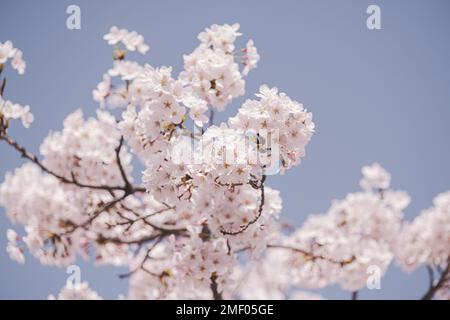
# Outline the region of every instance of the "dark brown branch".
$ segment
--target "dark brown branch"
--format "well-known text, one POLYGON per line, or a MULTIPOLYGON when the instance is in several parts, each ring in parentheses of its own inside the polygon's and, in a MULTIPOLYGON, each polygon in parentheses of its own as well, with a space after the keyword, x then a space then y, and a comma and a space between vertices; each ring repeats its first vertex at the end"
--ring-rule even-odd
POLYGON ((432 267, 427 265, 426 268, 428 272, 429 280, 429 291, 434 285, 434 271, 432 267))
POLYGON ((3 78, 2 85, 1 83, 0 90, 0 96, 4 97, 3 96, 6 84, 6 78, 3 78))
POLYGON ((223 183, 218 180, 221 177, 216 177, 214 180, 214 182, 218 185, 223 187, 234 188, 238 186, 242 186, 245 184, 243 183, 223 183))
POLYGON ((122 178, 124 182, 124 188, 125 192, 130 194, 133 193, 133 187, 129 181, 121 161, 120 154, 121 149, 123 145, 124 139, 122 135, 120 139, 119 146, 115 149, 116 157, 116 161, 121 174, 122 178))
POLYGON ((447 265, 440 277, 440 278, 436 284, 431 284, 429 289, 421 299, 424 300, 432 300, 437 291, 445 286, 446 281, 449 281, 448 277, 450 273, 450 256, 447 260, 447 265))

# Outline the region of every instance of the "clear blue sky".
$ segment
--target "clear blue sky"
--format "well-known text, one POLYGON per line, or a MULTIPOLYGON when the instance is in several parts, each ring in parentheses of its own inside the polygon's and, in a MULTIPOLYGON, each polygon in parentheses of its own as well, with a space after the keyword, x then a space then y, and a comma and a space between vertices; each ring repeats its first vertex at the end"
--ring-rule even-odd
MULTIPOLYGON (((450 134, 450 2, 445 0, 419 1, 402 0, 392 1, 363 0, 333 1, 204 1, 44 1, 0 0, 0 41, 10 40, 23 51, 28 65, 25 76, 10 76, 6 93, 7 99, 31 105, 36 121, 28 131, 17 125, 10 133, 32 151, 37 152, 40 143, 50 130, 60 129, 65 116, 80 106, 88 114, 93 114, 96 106, 90 93, 110 64, 111 50, 101 38, 113 24, 142 33, 152 49, 142 60, 155 66, 172 65, 176 75, 182 68, 182 54, 191 52, 197 44, 196 34, 213 23, 240 23, 244 39, 253 38, 261 54, 260 66, 248 77, 246 97, 237 100, 219 120, 234 113, 242 101, 253 94, 261 84, 275 85, 295 99, 304 103, 314 114, 317 131, 307 149, 307 155, 302 164, 284 176, 270 177, 268 184, 281 190, 284 203, 283 216, 299 226, 308 214, 326 211, 332 199, 344 197, 346 193, 359 190, 360 167, 378 160, 393 175, 393 188, 408 190, 413 200, 405 215, 411 219, 430 204, 437 193, 450 189, 450 155, 448 138, 450 134), (382 30, 370 31, 366 28, 366 9, 369 4, 379 4, 382 14, 382 30), (76 4, 81 7, 82 29, 71 31, 66 28, 66 6, 76 4)), ((9 260, 6 251, 6 231, 11 225, 0 207, 0 298, 46 298, 49 293, 57 293, 65 283, 65 269, 43 267, 29 256, 24 266, 9 260)), ((381 282, 382 290, 362 290, 360 298, 387 299, 399 298, 412 299, 420 297, 427 287, 426 271, 421 269, 411 275, 402 274, 394 265, 381 282)), ((97 268, 81 261, 82 278, 107 299, 127 291, 127 282, 116 277, 123 270, 107 267, 97 268)), ((0 144, 0 177, 22 164, 23 160, 5 145, 0 144)), ((350 294, 332 286, 320 292, 327 298, 349 298, 350 294)))

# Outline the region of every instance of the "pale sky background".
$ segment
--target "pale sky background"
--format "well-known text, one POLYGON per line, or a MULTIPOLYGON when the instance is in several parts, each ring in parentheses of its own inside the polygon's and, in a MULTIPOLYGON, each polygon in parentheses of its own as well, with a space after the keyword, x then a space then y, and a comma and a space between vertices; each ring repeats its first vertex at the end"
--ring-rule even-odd
MULTIPOLYGON (((32 127, 26 130, 16 123, 10 130, 11 135, 35 153, 49 130, 61 130, 63 118, 80 106, 86 114, 93 115, 96 106, 90 94, 111 62, 111 50, 101 38, 113 24, 142 33, 152 48, 145 57, 137 60, 157 66, 172 65, 176 76, 182 67, 182 54, 189 53, 198 45, 197 34, 209 25, 239 22, 244 36, 237 42, 243 46, 248 38, 253 38, 261 56, 259 66, 247 78, 247 95, 236 100, 218 120, 234 114, 244 99, 251 97, 261 84, 276 86, 293 98, 305 104, 314 115, 317 131, 307 149, 307 155, 302 164, 283 176, 270 177, 267 184, 281 190, 284 205, 283 217, 299 226, 308 214, 324 212, 333 200, 343 198, 347 193, 359 190, 360 167, 377 161, 392 173, 392 187, 410 192, 413 201, 406 211, 406 219, 410 220, 422 210, 430 206, 433 196, 450 188, 450 155, 448 138, 450 134, 450 1, 405 1, 368 1, 362 0, 330 1, 204 1, 44 1, 0 0, 0 42, 10 39, 24 54, 27 64, 26 75, 18 76, 9 70, 6 98, 24 104, 30 104, 35 117, 32 127), (369 4, 379 4, 382 14, 382 30, 369 31, 366 27, 366 9, 369 4), (81 7, 82 30, 66 29, 66 7, 74 3, 81 7)), ((28 254, 26 265, 20 265, 10 260, 6 252, 6 230, 12 226, 0 207, 0 299, 45 299, 49 293, 57 294, 66 281, 65 269, 44 267, 28 254)), ((402 273, 394 263, 381 283, 381 290, 362 290, 359 298, 382 299, 415 299, 421 297, 428 285, 425 268, 410 275, 402 273)), ((123 271, 112 267, 99 267, 80 261, 81 277, 103 296, 112 299, 127 291, 127 280, 121 280, 116 276, 123 271)), ((0 178, 24 162, 14 151, 4 144, 0 144, 0 178)), ((319 291, 327 298, 348 299, 351 295, 335 286, 319 291)))

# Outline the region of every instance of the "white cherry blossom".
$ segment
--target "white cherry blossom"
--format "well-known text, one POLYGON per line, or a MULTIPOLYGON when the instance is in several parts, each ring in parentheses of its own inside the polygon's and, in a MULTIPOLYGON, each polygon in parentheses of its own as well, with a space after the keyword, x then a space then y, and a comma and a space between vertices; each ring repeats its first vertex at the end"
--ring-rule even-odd
POLYGON ((56 297, 53 295, 49 295, 48 299, 51 300, 102 300, 98 293, 89 288, 88 282, 82 282, 80 283, 76 283, 70 286, 66 286, 62 288, 60 292, 56 297))

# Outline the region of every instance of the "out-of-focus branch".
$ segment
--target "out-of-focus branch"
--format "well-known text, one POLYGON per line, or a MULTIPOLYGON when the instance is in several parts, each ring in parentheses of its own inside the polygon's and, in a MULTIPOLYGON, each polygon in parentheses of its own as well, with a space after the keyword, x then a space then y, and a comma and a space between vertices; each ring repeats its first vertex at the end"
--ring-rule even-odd
POLYGON ((223 300, 222 294, 218 291, 217 276, 215 273, 213 273, 210 278, 211 283, 210 284, 211 292, 212 290, 214 300, 223 300))
POLYGON ((2 82, 0 86, 0 96, 3 96, 6 85, 6 78, 3 78, 2 82))
POLYGON ((210 112, 208 123, 208 125, 210 128, 213 124, 214 126, 214 111, 211 107, 210 112))
POLYGON ((185 230, 175 229, 162 229, 155 233, 147 235, 143 237, 135 239, 123 239, 116 237, 110 238, 102 236, 104 235, 99 235, 96 240, 97 242, 101 244, 105 243, 124 244, 130 245, 133 244, 141 245, 149 242, 154 240, 159 237, 165 237, 171 235, 179 236, 183 237, 188 235, 185 230))
POLYGON ((122 164, 120 156, 120 152, 123 145, 124 139, 122 135, 120 139, 119 146, 115 149, 116 157, 116 161, 123 180, 124 182, 124 189, 126 193, 130 194, 134 192, 133 187, 129 181, 122 164))
POLYGON ((137 217, 134 219, 128 218, 121 215, 120 215, 122 219, 126 220, 127 221, 117 223, 116 225, 128 225, 127 230, 128 230, 136 223, 140 221, 142 221, 146 224, 151 226, 156 229, 161 230, 165 230, 161 227, 157 227, 150 222, 145 219, 147 219, 153 216, 175 209, 175 206, 170 206, 166 205, 166 207, 143 216, 134 210, 133 210, 122 204, 121 203, 121 207, 125 210, 134 214, 137 217))
POLYGON ((150 260, 150 254, 153 249, 161 242, 162 238, 161 236, 159 237, 157 237, 154 243, 147 249, 146 253, 139 266, 139 267, 129 272, 124 274, 120 274, 119 277, 121 279, 129 277, 135 273, 140 270, 143 270, 155 276, 160 276, 145 269, 145 263, 149 258, 150 260))
POLYGON ((447 265, 436 284, 432 283, 430 283, 430 287, 423 297, 422 296, 422 300, 432 300, 434 296, 438 290, 445 286, 446 281, 449 281, 448 277, 450 274, 450 257, 448 257, 447 261, 447 265))
POLYGON ((432 267, 427 265, 426 268, 428 273, 429 279, 429 289, 431 289, 434 285, 434 271, 432 267))
POLYGON ((71 229, 60 234, 60 236, 68 235, 68 234, 72 233, 79 228, 84 228, 90 224, 102 213, 110 209, 120 202, 128 196, 128 194, 124 194, 123 196, 116 198, 115 198, 98 209, 84 222, 83 223, 78 225, 74 225, 71 229))
POLYGON ((350 258, 351 259, 339 261, 331 258, 326 257, 322 255, 318 255, 303 249, 293 247, 285 245, 269 244, 268 243, 267 248, 282 249, 287 250, 291 250, 291 251, 303 254, 304 256, 311 260, 324 260, 343 266, 352 263, 355 259, 354 257, 350 258))

